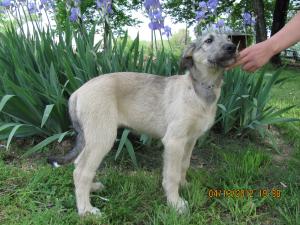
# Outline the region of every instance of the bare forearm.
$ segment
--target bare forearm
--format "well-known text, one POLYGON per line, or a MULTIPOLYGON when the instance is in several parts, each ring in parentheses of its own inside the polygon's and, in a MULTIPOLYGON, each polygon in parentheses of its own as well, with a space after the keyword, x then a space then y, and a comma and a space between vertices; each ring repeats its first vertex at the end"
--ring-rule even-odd
POLYGON ((269 39, 268 40, 269 44, 273 51, 274 55, 291 46, 299 41, 300 41, 300 12, 298 12, 284 27, 269 39))
POLYGON ((236 63, 230 66, 229 68, 232 68, 236 66, 241 65, 244 70, 251 72, 253 72, 258 69, 264 65, 269 61, 272 56, 300 41, 300 10, 284 27, 270 38, 262 42, 253 45, 241 51, 238 58, 236 63))

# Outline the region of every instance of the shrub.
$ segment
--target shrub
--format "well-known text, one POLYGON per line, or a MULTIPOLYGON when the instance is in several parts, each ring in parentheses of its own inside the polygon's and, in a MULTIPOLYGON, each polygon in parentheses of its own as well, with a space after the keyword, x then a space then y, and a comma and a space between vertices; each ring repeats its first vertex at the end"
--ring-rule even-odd
MULTIPOLYGON (((143 47, 139 47, 139 38, 128 44, 127 34, 122 38, 114 39, 113 35, 108 35, 105 50, 100 43, 94 43, 95 29, 88 31, 81 29, 81 33, 73 32, 69 26, 64 33, 55 34, 48 30, 35 31, 31 36, 17 32, 13 26, 9 26, 4 33, 0 34, 0 86, 0 140, 7 139, 7 149, 13 137, 27 137, 38 136, 43 140, 28 151, 27 154, 40 150, 45 146, 55 141, 61 141, 67 136, 74 135, 67 114, 67 99, 75 90, 88 80, 100 74, 121 71, 130 71, 143 72, 169 76, 178 72, 178 58, 162 50, 146 56, 143 47)), ((225 73, 224 84, 218 106, 219 108, 216 119, 215 129, 225 134, 232 133, 243 134, 253 130, 258 130, 263 136, 266 125, 278 122, 285 122, 294 121, 295 119, 279 117, 293 106, 278 110, 268 104, 271 87, 284 80, 279 79, 280 69, 270 77, 265 77, 265 71, 255 75, 249 75, 237 69, 225 73)), ((136 166, 133 144, 127 139, 129 131, 125 130, 122 135, 116 157, 125 146, 132 160, 136 166)), ((148 142, 147 136, 141 135, 141 142, 148 142)))
POLYGON ((34 32, 32 36, 26 36, 22 33, 18 33, 14 27, 10 25, 5 32, 0 34, 0 73, 4 75, 0 79, 0 94, 1 98, 0 105, 0 139, 7 139, 7 148, 13 136, 18 137, 41 136, 44 140, 28 152, 33 152, 56 140, 60 141, 65 137, 73 134, 67 114, 67 100, 71 93, 88 80, 100 74, 121 71, 131 71, 152 73, 169 76, 178 70, 178 60, 170 54, 166 54, 163 50, 151 55, 145 56, 143 48, 139 48, 139 40, 138 36, 128 47, 127 42, 127 34, 117 42, 112 35, 108 35, 107 47, 101 50, 101 43, 94 43, 95 28, 88 32, 84 30, 79 33, 73 33, 70 27, 65 33, 60 33, 57 38, 50 30, 34 32), (72 39, 75 39, 75 46, 72 46, 72 39))
POLYGON ((224 78, 224 82, 218 106, 219 107, 216 118, 215 128, 220 132, 227 135, 230 132, 234 132, 240 135, 250 132, 252 130, 257 130, 261 135, 265 135, 265 129, 267 125, 280 122, 291 122, 297 120, 292 118, 285 118, 281 117, 282 114, 294 107, 293 105, 282 109, 276 109, 268 104, 272 87, 286 80, 278 78, 282 70, 283 69, 279 69, 270 76, 266 76, 266 73, 264 69, 255 74, 249 74, 239 69, 235 69, 225 73, 224 78))

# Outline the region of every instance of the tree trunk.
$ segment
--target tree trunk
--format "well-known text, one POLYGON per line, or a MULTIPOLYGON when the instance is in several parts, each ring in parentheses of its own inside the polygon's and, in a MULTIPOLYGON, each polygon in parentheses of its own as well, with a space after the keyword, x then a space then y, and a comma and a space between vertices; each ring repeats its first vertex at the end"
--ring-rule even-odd
POLYGON ((186 21, 185 35, 185 42, 184 40, 185 45, 187 45, 188 31, 188 24, 186 21))
POLYGON ((109 39, 108 41, 110 34, 110 28, 108 23, 106 19, 105 18, 104 25, 104 29, 103 27, 104 32, 103 37, 103 43, 104 47, 103 45, 104 50, 107 50, 108 46, 109 39))
MULTIPOLYGON (((283 28, 286 22, 288 8, 289 4, 289 0, 276 0, 275 6, 273 14, 273 20, 271 32, 271 36, 278 32, 281 28, 283 28)), ((271 62, 277 66, 281 65, 280 53, 276 55, 271 59, 271 62)))
POLYGON ((263 0, 253 0, 253 6, 256 16, 257 16, 256 21, 255 27, 256 31, 256 43, 258 43, 263 41, 267 39, 267 34, 266 23, 264 15, 264 5, 263 0))

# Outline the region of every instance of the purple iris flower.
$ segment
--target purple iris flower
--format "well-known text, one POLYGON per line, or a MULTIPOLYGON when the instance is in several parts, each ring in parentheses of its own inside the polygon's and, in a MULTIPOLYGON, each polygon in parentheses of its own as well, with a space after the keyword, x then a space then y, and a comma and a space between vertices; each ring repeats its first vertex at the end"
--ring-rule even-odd
POLYGON ((144 5, 144 7, 147 9, 145 10, 149 10, 152 6, 152 8, 160 8, 161 10, 161 5, 159 0, 145 0, 144 5))
POLYGON ((201 1, 200 3, 199 1, 199 7, 202 8, 206 8, 207 6, 206 2, 205 1, 201 1))
POLYGON ((70 14, 69 18, 71 22, 76 22, 78 20, 80 13, 80 9, 76 7, 76 8, 73 7, 72 9, 71 7, 70 14))
POLYGON ((149 16, 151 19, 152 20, 159 20, 163 19, 161 10, 160 9, 156 9, 156 10, 153 11, 155 12, 149 12, 149 16))
POLYGON ((172 34, 171 32, 171 28, 170 27, 166 25, 164 28, 163 36, 164 35, 165 35, 169 38, 172 34))
POLYGON ((163 21, 153 21, 148 24, 148 25, 151 30, 158 30, 164 28, 164 24, 163 21))
POLYGON ((252 23, 252 17, 250 13, 246 12, 243 14, 243 16, 244 24, 247 25, 251 25, 252 23))
POLYGON ((99 0, 96 0, 96 8, 99 9, 103 7, 104 5, 104 1, 102 0, 103 1, 99 0))
POLYGON ((7 8, 11 6, 12 5, 11 0, 3 0, 0 4, 0 6, 6 7, 7 8))
POLYGON ((32 14, 38 12, 38 10, 37 6, 35 2, 29 2, 28 5, 28 10, 30 14, 32 14))
POLYGON ((112 13, 112 5, 111 0, 96 0, 96 8, 98 9, 102 9, 106 10, 109 14, 112 13))
POLYGON ((196 11, 196 18, 194 18, 198 21, 203 20, 201 19, 205 18, 205 12, 203 11, 196 11))
POLYGON ((213 11, 211 12, 215 11, 218 5, 218 0, 209 0, 207 3, 207 5, 210 11, 213 11))
POLYGON ((40 0, 41 4, 39 5, 39 9, 43 9, 43 7, 46 11, 47 10, 51 8, 54 8, 54 0, 40 0))
POLYGON ((223 19, 219 19, 221 20, 218 20, 216 24, 216 28, 220 28, 224 26, 225 25, 225 21, 223 19))
POLYGON ((148 25, 151 30, 159 30, 164 28, 164 17, 162 13, 162 8, 159 0, 145 0, 144 5, 151 22, 148 25))
POLYGON ((107 8, 107 12, 110 14, 112 14, 113 13, 111 5, 110 4, 107 8))

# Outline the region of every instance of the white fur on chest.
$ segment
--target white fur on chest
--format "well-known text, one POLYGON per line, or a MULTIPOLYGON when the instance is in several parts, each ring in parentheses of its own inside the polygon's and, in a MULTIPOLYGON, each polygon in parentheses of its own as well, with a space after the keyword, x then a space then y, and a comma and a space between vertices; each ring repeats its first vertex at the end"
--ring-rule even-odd
POLYGON ((169 100, 171 96, 173 100, 169 106, 166 111, 166 116, 168 119, 168 124, 176 123, 177 133, 176 131, 178 137, 186 135, 190 137, 197 138, 201 136, 204 132, 211 128, 214 122, 216 111, 217 106, 216 106, 220 93, 219 89, 215 89, 216 99, 213 103, 208 104, 205 100, 198 96, 195 92, 188 76, 181 76, 180 81, 178 86, 173 86, 173 90, 169 92, 169 100))
POLYGON ((214 122, 215 118, 215 111, 214 109, 210 109, 209 112, 206 113, 201 115, 201 116, 195 119, 195 131, 194 131, 196 135, 200 136, 205 132, 211 128, 214 122))

